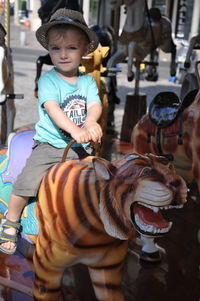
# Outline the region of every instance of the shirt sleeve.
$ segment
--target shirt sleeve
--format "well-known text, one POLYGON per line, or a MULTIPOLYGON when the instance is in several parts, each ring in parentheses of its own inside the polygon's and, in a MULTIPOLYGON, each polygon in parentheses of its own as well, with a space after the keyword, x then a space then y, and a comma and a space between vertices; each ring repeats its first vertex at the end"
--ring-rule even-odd
POLYGON ((58 102, 59 102, 59 99, 58 90, 55 84, 55 83, 51 77, 46 74, 45 74, 41 76, 38 82, 38 95, 39 103, 41 106, 47 101, 52 100, 58 102))
POLYGON ((88 75, 87 77, 88 85, 87 102, 88 104, 92 102, 101 102, 99 95, 99 92, 97 87, 96 82, 93 77, 93 76, 88 75))

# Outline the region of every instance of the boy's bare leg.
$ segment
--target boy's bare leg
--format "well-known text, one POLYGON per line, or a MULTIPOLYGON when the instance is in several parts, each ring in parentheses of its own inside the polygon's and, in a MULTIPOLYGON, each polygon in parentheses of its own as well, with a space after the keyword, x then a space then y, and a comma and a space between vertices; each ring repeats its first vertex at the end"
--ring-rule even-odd
MULTIPOLYGON (((29 198, 27 197, 19 196, 12 194, 11 193, 10 203, 9 201, 8 209, 8 213, 6 214, 6 218, 11 221, 14 222, 18 222, 20 218, 21 214, 22 211, 25 206, 26 205, 29 198)), ((15 246, 15 244, 11 242, 7 242, 1 244, 3 247, 9 250, 12 250, 15 246)), ((12 228, 7 228, 9 229, 4 229, 4 232, 11 235, 15 235, 16 233, 16 229, 12 228)))

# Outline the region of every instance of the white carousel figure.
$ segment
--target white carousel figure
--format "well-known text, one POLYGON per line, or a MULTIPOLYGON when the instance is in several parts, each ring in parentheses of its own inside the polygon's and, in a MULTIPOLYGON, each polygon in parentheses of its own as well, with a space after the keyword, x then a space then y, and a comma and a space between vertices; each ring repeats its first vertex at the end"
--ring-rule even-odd
POLYGON ((9 98, 8 95, 14 95, 14 75, 12 57, 11 50, 10 48, 6 46, 5 40, 6 32, 1 23, 0 25, 0 103, 2 106, 1 115, 2 113, 1 120, 1 143, 5 143, 7 139, 9 134, 13 131, 14 122, 16 111, 14 100, 13 98, 9 98))
POLYGON ((121 34, 118 40, 117 51, 113 55, 108 62, 107 67, 110 68, 114 67, 118 63, 123 61, 128 56, 128 72, 127 76, 129 81, 132 81, 134 77, 134 74, 132 70, 133 60, 134 59, 141 62, 147 55, 152 53, 159 47, 163 52, 167 53, 171 53, 171 58, 170 75, 175 77, 176 71, 176 66, 175 62, 176 52, 176 46, 173 41, 172 36, 171 21, 166 17, 161 15, 160 9, 154 7, 149 10, 147 6, 146 0, 110 0, 110 4, 112 9, 116 8, 124 4, 126 6, 127 14, 124 26, 121 34))

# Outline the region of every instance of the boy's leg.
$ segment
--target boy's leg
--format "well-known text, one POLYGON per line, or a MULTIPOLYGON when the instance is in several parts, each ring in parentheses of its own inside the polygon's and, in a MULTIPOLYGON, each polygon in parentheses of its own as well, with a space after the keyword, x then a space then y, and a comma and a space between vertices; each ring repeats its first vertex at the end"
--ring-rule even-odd
MULTIPOLYGON (((19 222, 20 217, 23 209, 27 203, 28 199, 28 197, 18 196, 14 194, 11 194, 10 202, 9 203, 8 208, 8 212, 5 218, 12 222, 19 222)), ((8 241, 4 243, 1 243, 1 246, 5 249, 9 250, 13 250, 16 246, 16 244, 10 241, 8 241)), ((12 235, 16 235, 17 231, 15 228, 11 227, 10 227, 3 230, 6 234, 12 235)))
MULTIPOLYGON (((14 184, 13 190, 8 207, 8 212, 6 216, 7 219, 12 222, 19 222, 22 210, 25 207, 30 196, 36 196, 39 185, 42 178, 46 171, 53 165, 61 161, 64 149, 59 149, 52 146, 46 143, 35 143, 33 151, 30 156, 27 160, 25 168, 24 168, 14 184)), ((79 148, 70 149, 68 155, 68 159, 80 159, 85 157, 90 154, 91 148, 87 147, 87 152, 83 147, 79 148)), ((9 241, 4 243, 0 243, 0 250, 2 246, 3 248, 9 250, 15 250, 16 244, 9 241)), ((9 227, 3 230, 6 234, 11 235, 16 235, 17 230, 12 227, 9 227)))

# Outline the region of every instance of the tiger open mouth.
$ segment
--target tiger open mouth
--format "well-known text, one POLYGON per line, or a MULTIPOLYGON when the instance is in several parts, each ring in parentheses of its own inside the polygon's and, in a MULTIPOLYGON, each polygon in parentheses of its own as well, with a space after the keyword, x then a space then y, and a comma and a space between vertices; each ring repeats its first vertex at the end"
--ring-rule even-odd
POLYGON ((160 210, 162 209, 166 210, 174 208, 179 209, 183 207, 183 205, 171 206, 171 205, 160 207, 153 206, 138 202, 135 202, 131 207, 131 218, 134 225, 137 231, 142 234, 148 236, 153 236, 157 237, 158 236, 162 236, 167 233, 168 233, 172 226, 172 222, 168 222, 162 215, 160 210))

